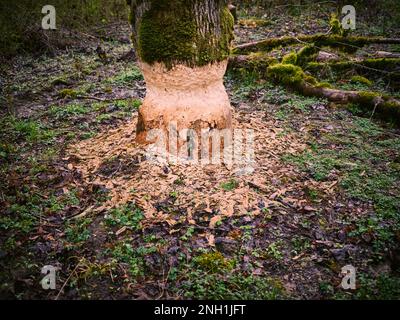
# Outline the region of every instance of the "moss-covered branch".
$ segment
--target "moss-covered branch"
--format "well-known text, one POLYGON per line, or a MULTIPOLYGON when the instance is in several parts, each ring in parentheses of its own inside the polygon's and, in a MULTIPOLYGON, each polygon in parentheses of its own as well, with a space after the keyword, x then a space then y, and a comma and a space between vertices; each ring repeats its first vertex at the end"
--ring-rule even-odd
POLYGON ((294 89, 303 95, 320 97, 336 103, 345 104, 351 103, 356 104, 363 108, 371 111, 384 118, 389 119, 400 125, 400 101, 391 97, 376 92, 356 91, 350 91, 335 89, 331 88, 329 84, 320 82, 314 77, 305 73, 300 66, 293 64, 295 61, 290 61, 291 55, 285 56, 282 63, 278 63, 276 59, 269 56, 265 53, 260 52, 258 53, 252 53, 248 55, 239 55, 231 57, 228 67, 232 70, 238 70, 247 72, 256 73, 260 76, 265 78, 267 77, 275 81, 294 89))
POLYGON ((400 58, 372 58, 359 61, 338 61, 322 63, 315 62, 311 62, 307 64, 306 69, 312 72, 317 72, 323 70, 329 69, 338 72, 344 72, 350 70, 368 70, 377 72, 382 71, 385 73, 396 74, 400 75, 400 58))
POLYGON ((267 69, 269 66, 279 62, 278 60, 261 52, 256 53, 251 53, 248 55, 235 55, 231 56, 229 60, 228 69, 233 70, 243 70, 247 72, 257 72, 261 76, 265 77, 267 74, 267 69))
POLYGON ((281 63, 270 66, 267 71, 268 76, 280 82, 293 88, 302 94, 308 96, 312 96, 324 98, 330 101, 343 104, 354 103, 365 109, 368 109, 386 119, 390 119, 400 125, 400 101, 388 96, 376 92, 356 91, 349 91, 329 88, 320 83, 313 77, 304 73, 304 71, 298 66, 281 63))
POLYGON ((246 54, 250 52, 263 51, 270 51, 275 48, 283 46, 287 46, 300 43, 312 43, 316 46, 344 47, 350 50, 359 48, 369 44, 400 44, 400 39, 398 38, 367 37, 361 36, 351 36, 345 37, 337 35, 319 34, 313 35, 302 35, 295 37, 286 36, 278 38, 271 38, 249 43, 239 45, 234 48, 234 54, 246 54))

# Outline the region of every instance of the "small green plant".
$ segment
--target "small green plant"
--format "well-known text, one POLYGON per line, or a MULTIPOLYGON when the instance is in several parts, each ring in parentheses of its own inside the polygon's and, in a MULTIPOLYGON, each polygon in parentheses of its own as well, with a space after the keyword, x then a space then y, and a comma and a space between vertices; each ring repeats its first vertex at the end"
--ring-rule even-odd
POLYGON ((238 185, 239 185, 237 181, 233 179, 231 179, 227 182, 223 183, 220 185, 223 190, 228 191, 234 190, 234 189, 238 187, 238 185))
POLYGON ((136 110, 140 107, 142 103, 141 101, 137 99, 131 100, 132 99, 128 99, 126 100, 118 100, 115 104, 116 107, 125 111, 132 111, 136 110))
POLYGON ((213 273, 225 271, 227 270, 231 270, 234 266, 234 262, 225 258, 220 252, 216 251, 217 252, 209 252, 203 253, 193 259, 193 262, 195 266, 203 270, 213 273))
POLYGON ((16 148, 13 144, 5 142, 0 142, 0 159, 8 159, 12 154, 16 152, 16 148))
POLYGON ((131 244, 127 243, 121 243, 114 248, 112 253, 114 258, 119 262, 129 263, 129 269, 130 275, 134 278, 143 275, 144 269, 144 263, 143 258, 139 256, 133 248, 131 244))
POLYGON ((328 282, 322 282, 320 283, 319 284, 319 288, 322 294, 326 296, 331 296, 334 292, 334 287, 328 282))
POLYGON ((274 115, 275 115, 276 119, 281 120, 279 121, 284 121, 288 119, 289 115, 289 114, 288 110, 283 107, 280 108, 276 111, 274 115))
POLYGON ((54 116, 57 120, 61 119, 65 119, 66 117, 73 116, 83 115, 89 113, 90 111, 91 110, 87 107, 81 104, 77 104, 73 103, 65 106, 52 106, 49 111, 50 115, 54 116))
POLYGON ((87 131, 89 132, 85 132, 80 135, 80 138, 84 140, 89 139, 95 136, 96 134, 96 132, 92 131, 87 131))
POLYGON ((13 204, 10 208, 10 215, 3 214, 0 218, 0 229, 4 232, 9 230, 14 231, 20 232, 24 234, 31 232, 37 223, 37 219, 35 215, 40 209, 34 203, 30 203, 26 205, 13 204))
POLYGON ((312 188, 308 188, 306 191, 306 193, 310 199, 314 202, 315 202, 320 198, 320 194, 318 190, 312 188))
POLYGON ((294 236, 291 241, 293 249, 292 248, 292 252, 296 255, 300 254, 301 253, 310 248, 311 248, 311 245, 310 240, 302 236, 294 236))
POLYGON ((55 137, 55 132, 44 128, 41 124, 31 120, 19 120, 12 117, 11 123, 13 130, 28 141, 31 142, 37 142, 41 140, 46 141, 51 139, 55 137))
POLYGON ((268 256, 273 258, 277 260, 281 260, 282 258, 282 253, 280 249, 280 244, 276 242, 272 242, 266 249, 266 252, 268 256))
POLYGON ((66 224, 65 232, 66 238, 69 242, 76 243, 81 243, 87 241, 90 237, 90 232, 88 228, 88 227, 92 222, 93 221, 89 218, 84 218, 86 219, 81 219, 77 221, 74 221, 68 220, 66 224))
POLYGON ((249 225, 243 225, 239 227, 241 228, 239 229, 243 230, 242 239, 242 241, 247 241, 251 239, 252 238, 253 226, 249 225))
POLYGON ((112 251, 113 258, 120 262, 128 263, 130 268, 129 270, 132 277, 136 278, 140 276, 143 276, 145 271, 146 265, 144 258, 146 256, 157 252, 157 247, 153 246, 149 246, 145 247, 141 246, 137 248, 133 248, 132 244, 125 242, 123 242, 116 245, 112 251))
POLYGON ((186 233, 182 236, 179 238, 183 241, 187 241, 193 236, 195 229, 193 226, 191 226, 187 229, 186 233))
POLYGON ((194 270, 187 272, 187 278, 183 283, 181 287, 184 291, 185 297, 190 299, 233 300, 273 300, 285 297, 283 286, 280 282, 270 278, 248 275, 244 275, 240 273, 232 273, 228 271, 221 274, 198 270, 194 270))
POLYGON ((106 114, 101 114, 96 117, 96 121, 99 123, 107 122, 108 121, 114 118, 114 115, 112 114, 104 113, 106 114))
POLYGON ((141 225, 141 221, 143 220, 144 216, 142 211, 133 204, 129 204, 110 210, 105 216, 105 221, 106 225, 110 226, 126 226, 136 230, 140 229, 141 225))
POLYGON ((107 80, 108 83, 112 83, 123 86, 125 85, 129 85, 136 81, 143 80, 143 76, 139 68, 133 66, 130 70, 126 70, 114 77, 107 80))

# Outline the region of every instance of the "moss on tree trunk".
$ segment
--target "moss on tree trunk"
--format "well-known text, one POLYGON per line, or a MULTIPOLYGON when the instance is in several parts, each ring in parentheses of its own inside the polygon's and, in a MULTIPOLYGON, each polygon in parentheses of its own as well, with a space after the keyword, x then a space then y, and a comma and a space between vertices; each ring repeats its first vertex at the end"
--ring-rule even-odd
POLYGON ((140 60, 149 64, 157 62, 162 62, 169 68, 176 64, 184 64, 188 66, 203 66, 213 62, 219 62, 227 59, 230 53, 230 44, 233 37, 233 18, 227 6, 227 1, 219 0, 133 0, 131 4, 131 22, 133 29, 132 39, 140 60))

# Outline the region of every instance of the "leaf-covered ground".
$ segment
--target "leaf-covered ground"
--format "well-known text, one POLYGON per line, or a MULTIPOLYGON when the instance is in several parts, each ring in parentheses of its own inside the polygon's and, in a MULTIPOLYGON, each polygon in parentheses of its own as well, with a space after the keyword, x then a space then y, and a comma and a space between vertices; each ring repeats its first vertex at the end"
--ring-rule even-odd
MULTIPOLYGON (((222 299, 352 299, 400 298, 399 266, 400 262, 400 131, 367 115, 357 116, 348 110, 319 99, 302 97, 253 75, 228 72, 225 81, 235 112, 235 127, 255 129, 255 159, 254 172, 222 166, 199 167, 167 164, 158 166, 145 160, 141 149, 133 142, 137 112, 145 93, 145 84, 131 52, 128 26, 120 25, 102 44, 107 56, 96 54, 96 42, 87 41, 80 46, 52 57, 18 57, 0 70, 6 82, 2 104, 0 154, 1 250, 0 296, 4 298, 75 299, 170 299, 193 298, 222 299), (45 291, 40 286, 41 269, 45 264, 58 267, 56 290, 45 291), (357 268, 357 290, 347 292, 341 288, 341 267, 350 264, 357 268)), ((314 8, 307 14, 280 12, 279 20, 243 18, 236 30, 238 43, 270 36, 327 31, 326 11, 314 8)), ((400 51, 398 47, 369 47, 357 55, 380 49, 400 51)), ((388 31, 365 26, 360 28, 378 34, 388 31)), ((342 79, 343 84, 351 86, 350 80, 342 79)), ((392 89, 377 85, 381 91, 392 89)))

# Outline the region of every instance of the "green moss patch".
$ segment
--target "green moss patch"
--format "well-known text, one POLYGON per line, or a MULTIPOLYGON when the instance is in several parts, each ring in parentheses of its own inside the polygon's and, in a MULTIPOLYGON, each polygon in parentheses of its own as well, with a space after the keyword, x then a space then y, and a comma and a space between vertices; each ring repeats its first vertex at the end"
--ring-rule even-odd
POLYGON ((314 84, 317 82, 316 79, 311 76, 305 74, 301 67, 291 64, 279 63, 281 64, 276 64, 268 68, 268 74, 273 78, 286 85, 298 85, 304 81, 314 84))
POLYGON ((233 39, 233 28, 234 20, 228 8, 224 7, 221 11, 219 19, 219 26, 214 26, 212 22, 204 22, 199 27, 193 7, 195 3, 193 2, 189 4, 185 1, 181 0, 175 0, 173 1, 152 1, 150 9, 145 12, 140 20, 136 44, 140 58, 144 61, 150 64, 157 62, 163 62, 169 67, 177 63, 184 63, 190 66, 202 66, 212 62, 226 60, 230 53, 230 44, 233 39))

